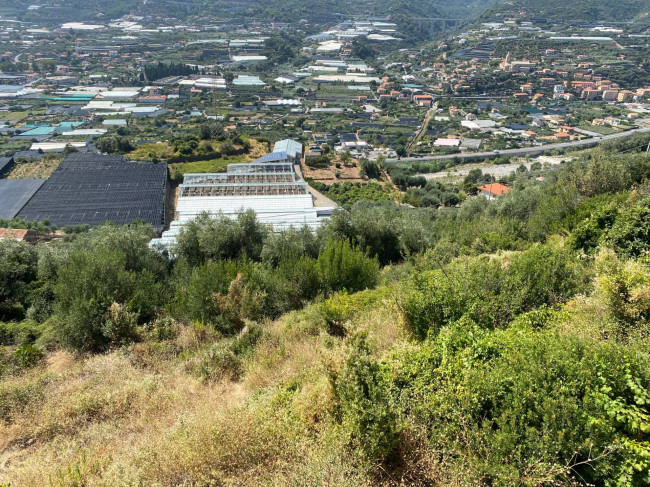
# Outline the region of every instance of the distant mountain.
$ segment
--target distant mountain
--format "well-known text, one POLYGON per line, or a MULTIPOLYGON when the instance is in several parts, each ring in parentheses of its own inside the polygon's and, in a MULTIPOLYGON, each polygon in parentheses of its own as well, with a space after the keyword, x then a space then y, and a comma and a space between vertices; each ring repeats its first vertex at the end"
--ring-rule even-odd
POLYGON ((269 20, 280 22, 294 23, 304 19, 313 24, 330 24, 345 18, 368 16, 388 17, 398 20, 402 26, 412 21, 417 23, 419 18, 457 18, 470 20, 491 21, 507 18, 545 18, 555 20, 604 21, 623 21, 650 18, 650 2, 646 0, 486 0, 65 0, 45 0, 40 2, 41 8, 27 10, 27 4, 0 2, 0 15, 9 16, 16 15, 22 20, 44 23, 53 23, 78 20, 91 21, 106 21, 129 13, 162 15, 182 19, 196 14, 217 16, 225 20, 269 20))
POLYGON ((481 20, 499 20, 505 18, 543 18, 555 20, 594 21, 623 21, 645 19, 650 18, 650 2, 646 0, 551 0, 503 0, 488 8, 481 16, 481 20))
POLYGON ((339 14, 345 16, 401 16, 409 18, 425 17, 472 18, 493 4, 498 0, 68 0, 64 2, 56 0, 46 0, 40 3, 41 8, 27 10, 27 4, 8 4, 0 7, 0 13, 17 15, 25 20, 42 21, 110 19, 129 13, 148 14, 164 14, 180 18, 199 13, 219 14, 226 18, 242 18, 291 22, 305 19, 313 23, 330 23, 339 14))

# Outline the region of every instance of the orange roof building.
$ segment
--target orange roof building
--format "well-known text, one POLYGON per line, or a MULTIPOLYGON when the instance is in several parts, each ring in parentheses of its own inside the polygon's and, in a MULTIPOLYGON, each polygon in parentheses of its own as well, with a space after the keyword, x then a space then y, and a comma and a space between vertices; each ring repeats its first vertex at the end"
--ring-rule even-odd
POLYGON ((500 183, 492 183, 478 187, 479 194, 486 197, 490 200, 493 200, 507 193, 513 189, 509 187, 500 183))
POLYGON ((22 229, 4 228, 0 228, 0 240, 11 240, 31 242, 36 240, 36 233, 34 230, 22 229))

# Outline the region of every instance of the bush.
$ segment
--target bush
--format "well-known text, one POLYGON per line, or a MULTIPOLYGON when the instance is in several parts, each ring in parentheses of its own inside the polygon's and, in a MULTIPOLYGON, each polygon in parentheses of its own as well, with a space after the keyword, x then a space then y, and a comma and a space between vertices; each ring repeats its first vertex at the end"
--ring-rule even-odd
POLYGON ((242 363, 235 353, 226 342, 221 341, 208 348, 195 366, 199 377, 205 380, 216 381, 221 379, 236 380, 240 377, 243 371, 242 363))
POLYGON ((380 364, 372 358, 364 334, 356 334, 349 341, 344 367, 334 379, 336 397, 339 403, 341 422, 350 438, 351 447, 361 451, 372 462, 385 460, 395 447, 397 439, 397 429, 395 417, 389 402, 389 397, 385 379, 380 364))
POLYGON ((155 319, 148 327, 149 334, 155 341, 162 341, 171 340, 177 337, 179 332, 179 325, 174 319, 167 317, 155 319))
POLYGON ((609 330, 611 334, 620 339, 626 339, 632 335, 641 336, 646 335, 650 326, 650 270, 644 265, 634 261, 625 261, 619 258, 610 250, 603 250, 596 258, 596 268, 597 274, 593 296, 600 307, 604 309, 614 326, 614 330, 609 330))
POLYGON ((26 368, 31 367, 37 364, 41 359, 44 355, 44 353, 40 348, 35 346, 31 344, 23 344, 18 347, 14 350, 13 354, 20 368, 26 368))
POLYGON ((320 236, 309 228, 305 226, 299 229, 292 228, 275 233, 270 233, 264 242, 261 257, 262 261, 276 267, 282 262, 297 259, 301 257, 306 257, 317 258, 321 245, 320 236))
POLYGON ((317 260, 317 265, 324 292, 329 293, 345 290, 349 292, 354 292, 373 287, 377 284, 379 275, 379 265, 377 260, 366 257, 362 251, 357 248, 352 247, 348 241, 329 240, 317 260))
POLYGON ((222 326, 227 327, 228 323, 218 297, 227 294, 230 284, 236 279, 241 267, 235 262, 220 261, 216 262, 210 261, 193 269, 184 262, 177 266, 175 273, 176 279, 176 294, 173 306, 176 316, 182 319, 186 319, 216 326, 222 326))
POLYGON ((157 277, 155 268, 147 268, 144 262, 129 262, 130 258, 137 258, 135 253, 128 255, 118 250, 98 250, 96 251, 74 250, 68 255, 64 264, 59 268, 54 288, 55 302, 55 333, 62 344, 69 348, 84 351, 94 351, 103 350, 110 346, 127 343, 135 337, 134 327, 136 323, 150 321, 165 300, 165 285, 157 277))
POLYGON ((326 168, 330 165, 331 161, 329 157, 325 156, 321 156, 319 157, 313 157, 305 159, 305 163, 308 167, 315 168, 326 168))
POLYGON ((42 331, 40 326, 33 322, 28 320, 20 322, 12 322, 6 323, 0 322, 0 345, 17 345, 34 343, 41 334, 42 331))
POLYGON ((489 328, 506 325, 518 314, 542 306, 553 306, 565 301, 584 287, 584 277, 582 269, 567 249, 550 245, 537 245, 526 251, 498 258, 486 256, 458 259, 438 270, 424 271, 417 268, 407 286, 410 290, 403 304, 405 318, 415 335, 424 338, 428 333, 437 334, 441 328, 464 317, 468 317, 481 326, 489 328))
POLYGON ((400 350, 384 362, 384 377, 390 378, 390 402, 396 405, 396 414, 408 415, 407 427, 415 434, 421 431, 428 440, 430 451, 450 476, 461 475, 468 485, 480 485, 487 479, 494 485, 536 485, 548 482, 566 485, 605 485, 618 482, 622 485, 647 485, 650 450, 642 432, 650 430, 647 400, 650 387, 650 366, 646 356, 615 345, 558 334, 549 330, 513 329, 489 332, 466 320, 444 330, 438 337, 413 348, 400 350))
POLYGON ((603 243, 614 248, 617 253, 629 257, 637 258, 643 256, 650 257, 650 195, 635 204, 629 205, 619 215, 603 237, 603 243))
POLYGON ((381 175, 379 166, 376 161, 371 161, 363 157, 360 161, 360 173, 362 176, 366 176, 371 179, 379 179, 381 175))

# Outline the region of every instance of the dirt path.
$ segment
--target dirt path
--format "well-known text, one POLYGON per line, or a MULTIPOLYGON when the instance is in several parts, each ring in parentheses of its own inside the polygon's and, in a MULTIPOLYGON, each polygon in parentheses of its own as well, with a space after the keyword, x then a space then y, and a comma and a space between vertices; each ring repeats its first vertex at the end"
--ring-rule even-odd
POLYGON ((428 110, 423 122, 418 132, 413 139, 409 144, 406 149, 407 156, 408 154, 409 156, 419 141, 426 131, 428 127, 430 121, 437 111, 438 106, 438 102, 435 102, 432 107, 428 110))

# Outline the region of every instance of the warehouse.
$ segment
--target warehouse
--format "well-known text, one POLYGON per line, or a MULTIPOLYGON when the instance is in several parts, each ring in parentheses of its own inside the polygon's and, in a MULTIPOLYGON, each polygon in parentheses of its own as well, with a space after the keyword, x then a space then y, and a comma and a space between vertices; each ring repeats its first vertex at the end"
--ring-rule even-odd
MULTIPOLYGON (((294 168, 294 157, 288 156, 286 152, 273 152, 251 163, 240 163, 228 165, 226 173, 205 174, 185 174, 183 184, 180 185, 176 212, 176 218, 171 224, 169 230, 163 233, 162 238, 153 240, 151 246, 171 249, 176 243, 176 238, 185 224, 205 212, 214 215, 223 215, 234 219, 241 211, 252 209, 261 223, 270 225, 276 230, 306 226, 315 230, 332 214, 333 206, 315 206, 313 197, 306 182, 299 179, 294 168)), ((282 146, 290 150, 298 150, 296 145, 285 142, 282 146)))
POLYGON ((127 224, 139 219, 151 224, 160 233, 165 226, 164 203, 167 181, 167 169, 165 164, 160 164, 128 161, 122 156, 113 156, 88 153, 73 153, 66 157, 51 176, 20 211, 18 217, 32 221, 48 220, 57 227, 85 224, 95 226, 109 220, 119 224, 127 224))

